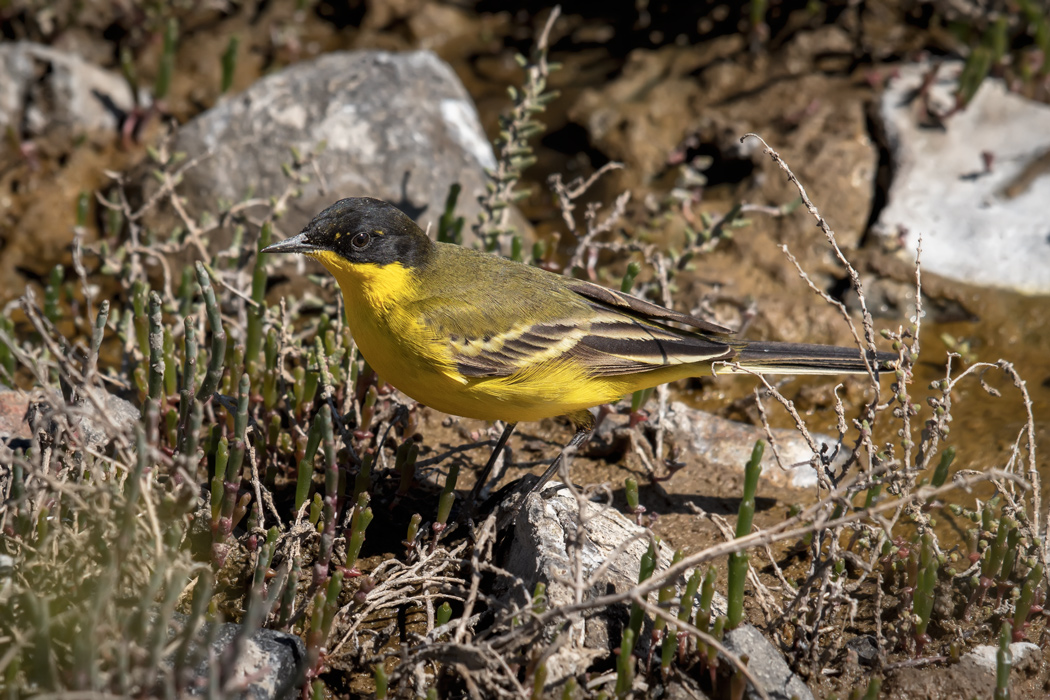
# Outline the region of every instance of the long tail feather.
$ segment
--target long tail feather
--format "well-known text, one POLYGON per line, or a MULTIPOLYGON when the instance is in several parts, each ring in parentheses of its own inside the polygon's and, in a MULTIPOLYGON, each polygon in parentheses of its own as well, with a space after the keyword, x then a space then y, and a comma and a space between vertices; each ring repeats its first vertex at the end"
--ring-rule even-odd
MULTIPOLYGON (((767 374, 863 374, 868 371, 859 348, 823 345, 760 341, 748 343, 732 361, 747 370, 767 374)), ((879 352, 872 365, 880 370, 890 369, 897 357, 894 353, 879 352)), ((719 365, 716 369, 717 374, 741 372, 731 365, 719 365)))

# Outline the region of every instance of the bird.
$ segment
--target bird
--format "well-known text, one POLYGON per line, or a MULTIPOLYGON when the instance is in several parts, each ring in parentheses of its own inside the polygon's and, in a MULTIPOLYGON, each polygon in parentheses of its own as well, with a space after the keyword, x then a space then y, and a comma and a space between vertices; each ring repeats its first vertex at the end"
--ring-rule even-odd
POLYGON ((300 253, 316 259, 336 278, 344 298, 347 325, 362 355, 379 377, 419 403, 450 415, 504 422, 504 428, 468 499, 471 507, 517 423, 565 415, 575 427, 575 434, 529 492, 537 490, 556 472, 566 453, 581 446, 596 425, 590 408, 615 402, 634 392, 683 378, 737 372, 768 374, 853 374, 889 369, 897 355, 881 352, 872 357, 855 347, 735 339, 727 328, 600 285, 455 244, 433 241, 411 218, 389 202, 369 197, 341 198, 318 214, 299 234, 263 248, 264 253, 300 253))

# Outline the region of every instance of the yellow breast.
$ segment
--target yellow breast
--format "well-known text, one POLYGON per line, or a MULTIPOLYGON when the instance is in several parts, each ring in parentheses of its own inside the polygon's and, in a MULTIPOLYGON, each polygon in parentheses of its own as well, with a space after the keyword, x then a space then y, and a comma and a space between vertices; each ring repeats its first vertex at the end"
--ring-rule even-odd
POLYGON ((447 349, 413 317, 405 311, 406 299, 410 299, 416 287, 410 272, 398 263, 382 266, 353 264, 332 253, 322 252, 315 255, 333 274, 339 283, 344 297, 347 322, 354 340, 367 362, 383 379, 418 401, 433 405, 422 396, 455 388, 458 383, 440 368, 450 364, 447 349))

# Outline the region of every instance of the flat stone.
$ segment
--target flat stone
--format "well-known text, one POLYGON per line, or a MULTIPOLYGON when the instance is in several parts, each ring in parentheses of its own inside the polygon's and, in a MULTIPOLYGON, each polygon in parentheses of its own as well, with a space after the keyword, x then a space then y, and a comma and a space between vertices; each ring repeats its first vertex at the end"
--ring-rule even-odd
MULTIPOLYGON (((933 125, 921 115, 925 104, 917 92, 933 67, 925 63, 902 66, 889 81, 880 101, 878 113, 892 156, 895 173, 886 204, 873 230, 884 236, 906 240, 902 250, 914 259, 917 236, 923 237, 922 263, 924 270, 972 284, 1004 288, 1028 294, 1050 294, 1050 227, 1046 215, 1046 202, 1050 200, 1050 107, 1009 92, 1003 80, 987 77, 968 106, 933 125)), ((949 113, 963 62, 944 62, 936 68, 936 77, 928 86, 928 102, 939 115, 949 113)))
MULTIPOLYGON (((688 447, 691 454, 708 467, 742 471, 750 459, 755 442, 760 439, 768 440, 764 428, 722 418, 690 407, 680 402, 673 402, 667 414, 667 420, 678 443, 688 447)), ((761 462, 763 477, 777 483, 798 488, 808 488, 817 485, 817 474, 810 463, 813 454, 809 446, 794 429, 773 429, 773 435, 785 469, 779 467, 772 449, 767 446, 761 462)), ((826 446, 829 451, 834 449, 835 441, 827 436, 814 433, 813 437, 821 447, 826 446)), ((847 451, 841 450, 837 459, 845 459, 847 451)))

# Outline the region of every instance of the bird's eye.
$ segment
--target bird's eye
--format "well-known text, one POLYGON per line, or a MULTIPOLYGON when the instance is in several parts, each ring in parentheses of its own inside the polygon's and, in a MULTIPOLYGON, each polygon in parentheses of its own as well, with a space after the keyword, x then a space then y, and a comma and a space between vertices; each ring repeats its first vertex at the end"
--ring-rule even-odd
POLYGON ((360 249, 365 248, 371 241, 371 235, 366 232, 359 232, 352 238, 351 243, 353 247, 360 249))

